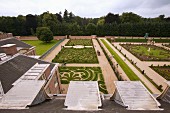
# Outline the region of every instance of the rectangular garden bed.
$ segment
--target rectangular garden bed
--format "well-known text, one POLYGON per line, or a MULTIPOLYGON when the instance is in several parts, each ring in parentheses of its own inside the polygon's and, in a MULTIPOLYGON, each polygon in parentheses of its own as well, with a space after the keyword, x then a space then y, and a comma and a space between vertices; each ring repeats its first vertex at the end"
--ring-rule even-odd
POLYGON ((90 39, 70 39, 66 45, 64 46, 71 46, 80 45, 89 46, 93 46, 92 40, 90 39))
POLYGON ((164 78, 169 81, 170 81, 170 66, 150 66, 150 67, 164 78))
POLYGON ((59 63, 98 63, 98 61, 96 53, 94 49, 95 48, 81 48, 77 49, 73 48, 63 48, 59 53, 53 60, 52 62, 59 63))
POLYGON ((122 48, 123 47, 135 56, 142 61, 170 61, 170 51, 167 50, 160 47, 154 45, 138 44, 121 44, 122 48))
POLYGON ((98 81, 99 89, 102 93, 106 94, 108 93, 105 84, 102 72, 100 67, 59 67, 59 71, 60 75, 61 84, 69 84, 71 80, 72 81, 98 81))

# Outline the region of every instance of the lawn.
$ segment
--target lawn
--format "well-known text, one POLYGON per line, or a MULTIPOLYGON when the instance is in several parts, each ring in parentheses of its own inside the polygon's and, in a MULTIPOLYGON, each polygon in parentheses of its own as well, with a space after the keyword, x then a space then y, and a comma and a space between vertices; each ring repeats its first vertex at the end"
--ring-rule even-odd
POLYGON ((169 81, 170 81, 170 66, 152 66, 150 67, 164 78, 169 81))
POLYGON ((53 60, 52 62, 59 63, 98 63, 98 61, 96 53, 94 49, 95 48, 83 48, 79 49, 71 48, 63 48, 59 53, 53 60))
POLYGON ((104 39, 101 39, 101 40, 106 47, 109 51, 114 57, 114 58, 121 67, 126 74, 130 80, 135 81, 140 80, 138 77, 131 69, 119 56, 107 43, 104 39))
POLYGON ((98 81, 99 86, 99 90, 103 93, 107 94, 108 93, 105 84, 102 72, 100 67, 59 67, 59 71, 60 75, 61 84, 69 84, 71 80, 72 81, 98 81))
POLYGON ((54 40, 48 43, 45 43, 41 41, 37 40, 27 40, 25 41, 26 40, 22 41, 28 44, 36 47, 36 55, 42 55, 48 50, 56 44, 59 40, 54 40))
POLYGON ((138 58, 143 61, 170 61, 170 51, 164 49, 153 45, 147 45, 143 44, 141 45, 125 44, 121 44, 122 48, 123 47, 134 55, 138 58), (150 47, 150 51, 149 49, 150 47))
POLYGON ((73 39, 69 40, 69 42, 65 45, 68 46, 80 45, 89 46, 93 46, 92 40, 90 39, 73 39))

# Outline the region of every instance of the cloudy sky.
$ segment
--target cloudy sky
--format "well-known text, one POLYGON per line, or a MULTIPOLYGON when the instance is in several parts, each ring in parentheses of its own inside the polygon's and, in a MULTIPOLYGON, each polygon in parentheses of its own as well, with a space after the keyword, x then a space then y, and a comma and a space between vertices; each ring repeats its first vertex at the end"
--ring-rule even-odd
POLYGON ((29 14, 40 14, 46 11, 48 11, 52 13, 57 13, 61 11, 62 13, 66 8, 69 12, 71 11, 76 15, 83 17, 98 17, 103 16, 110 12, 122 14, 122 12, 133 12, 138 14, 144 17, 156 17, 164 13, 166 17, 170 17, 170 0, 0 0, 0 16, 16 16, 20 14, 24 15, 29 14))

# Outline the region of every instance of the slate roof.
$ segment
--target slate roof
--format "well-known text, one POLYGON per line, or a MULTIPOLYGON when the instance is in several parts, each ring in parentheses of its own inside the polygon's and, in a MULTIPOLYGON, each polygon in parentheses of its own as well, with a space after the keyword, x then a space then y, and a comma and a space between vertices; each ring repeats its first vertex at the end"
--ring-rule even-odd
POLYGON ((0 81, 1 81, 4 92, 5 93, 9 91, 12 87, 12 84, 26 72, 34 65, 37 63, 44 64, 50 64, 50 69, 51 69, 56 65, 48 62, 43 61, 39 59, 32 58, 24 55, 19 55, 19 54, 15 56, 5 62, 1 64, 0 65, 0 81))
MULTIPOLYGON (((1 46, 8 44, 16 44, 17 47, 27 48, 31 48, 32 46, 21 41, 16 39, 17 38, 11 37, 13 38, 9 38, 1 40, 0 41, 0 45, 1 46)), ((0 53, 4 52, 1 47, 0 48, 0 53)))
POLYGON ((29 109, 14 110, 10 109, 0 109, 0 113, 170 113, 169 103, 168 105, 166 102, 160 101, 161 104, 164 109, 163 111, 155 110, 145 110, 147 111, 141 110, 142 111, 138 110, 139 111, 133 110, 128 110, 115 102, 108 99, 103 100, 102 106, 103 105, 101 108, 103 110, 95 111, 78 111, 66 110, 62 108, 67 108, 64 105, 65 98, 62 99, 56 96, 57 97, 55 97, 51 100, 50 100, 38 105, 30 107, 29 109))

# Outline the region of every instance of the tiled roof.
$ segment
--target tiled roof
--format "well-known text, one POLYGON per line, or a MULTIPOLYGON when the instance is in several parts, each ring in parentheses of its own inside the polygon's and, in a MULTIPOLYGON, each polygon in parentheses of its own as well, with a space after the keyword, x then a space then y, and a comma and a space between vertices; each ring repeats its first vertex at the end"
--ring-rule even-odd
MULTIPOLYGON (((17 38, 11 37, 13 38, 9 38, 1 40, 0 41, 0 45, 1 46, 8 44, 16 44, 17 47, 27 48, 31 48, 32 46, 25 43, 21 41, 16 39, 17 38)), ((1 47, 0 48, 0 53, 4 52, 1 47)))

